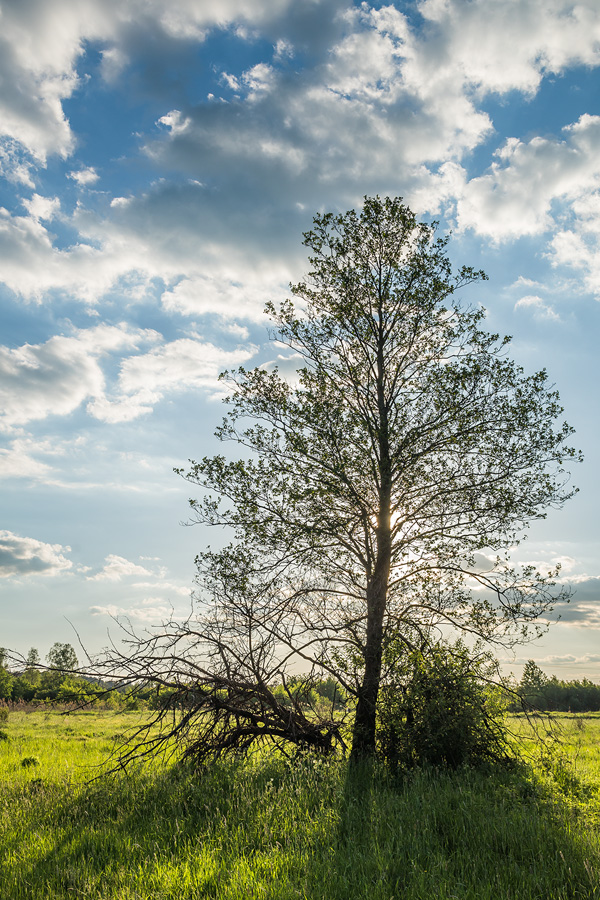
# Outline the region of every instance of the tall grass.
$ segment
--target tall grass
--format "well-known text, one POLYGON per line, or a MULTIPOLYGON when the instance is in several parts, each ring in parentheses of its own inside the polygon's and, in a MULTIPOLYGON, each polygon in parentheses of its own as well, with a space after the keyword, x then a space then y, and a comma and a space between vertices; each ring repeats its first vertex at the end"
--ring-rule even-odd
POLYGON ((391 900, 396 897, 411 900, 504 900, 600 898, 600 841, 594 788, 585 801, 562 796, 547 772, 536 778, 523 772, 499 774, 418 772, 400 782, 372 768, 349 769, 344 760, 261 758, 222 761, 197 772, 185 767, 146 766, 134 772, 86 783, 90 770, 110 749, 112 736, 121 732, 136 715, 102 713, 61 718, 57 713, 12 714, 6 729, 11 739, 0 744, 0 897, 4 900, 57 900, 80 897, 116 900, 194 900, 198 898, 298 900, 391 900), (21 765, 25 758, 38 758, 39 764, 21 765))

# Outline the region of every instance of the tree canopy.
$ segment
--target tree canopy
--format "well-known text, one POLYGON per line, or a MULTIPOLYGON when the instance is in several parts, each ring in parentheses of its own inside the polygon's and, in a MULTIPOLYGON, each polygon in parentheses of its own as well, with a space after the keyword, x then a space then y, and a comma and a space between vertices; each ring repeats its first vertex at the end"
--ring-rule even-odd
POLYGON ((361 212, 317 215, 303 242, 309 250, 310 274, 291 289, 293 299, 266 307, 272 321, 272 337, 298 368, 292 379, 267 366, 225 374, 229 411, 216 435, 237 448, 235 454, 208 457, 176 471, 207 493, 190 501, 193 521, 227 528, 234 539, 223 549, 199 553, 196 610, 187 624, 170 623, 161 634, 138 646, 138 665, 129 658, 130 673, 160 671, 205 718, 186 719, 190 752, 200 754, 247 743, 260 736, 329 746, 342 735, 335 723, 307 716, 298 703, 282 708, 271 688, 302 670, 310 680, 331 676, 354 701, 352 751, 356 757, 374 753, 378 692, 386 676, 383 651, 392 640, 419 651, 449 632, 504 644, 526 640, 560 592, 555 590, 554 575, 512 566, 506 553, 519 542, 527 525, 573 495, 564 463, 579 456, 567 443, 573 430, 563 421, 559 397, 543 371, 527 375, 508 355, 509 339, 483 331, 484 310, 459 303, 459 290, 486 277, 468 266, 453 273, 445 237, 437 237, 435 225, 421 224, 400 199, 366 198, 361 212))

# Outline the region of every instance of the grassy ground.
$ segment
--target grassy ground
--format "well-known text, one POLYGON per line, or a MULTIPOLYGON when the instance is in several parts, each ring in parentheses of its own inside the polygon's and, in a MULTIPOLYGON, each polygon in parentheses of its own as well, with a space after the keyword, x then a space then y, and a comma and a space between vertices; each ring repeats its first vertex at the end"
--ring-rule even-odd
MULTIPOLYGON (((78 897, 114 900, 192 900, 199 898, 297 900, 392 900, 399 897, 409 900, 505 900, 600 898, 600 717, 560 718, 564 753, 578 754, 576 771, 559 756, 537 767, 537 776, 420 773, 400 783, 368 770, 350 773, 342 760, 326 762, 310 758, 294 763, 272 759, 217 763, 200 773, 159 766, 86 784, 90 771, 110 750, 113 738, 135 722, 140 713, 85 712, 65 717, 54 711, 29 713, 11 712, 8 724, 0 725, 10 738, 0 741, 0 897, 4 900, 49 900, 78 897)), ((523 733, 531 726, 515 719, 523 733)))

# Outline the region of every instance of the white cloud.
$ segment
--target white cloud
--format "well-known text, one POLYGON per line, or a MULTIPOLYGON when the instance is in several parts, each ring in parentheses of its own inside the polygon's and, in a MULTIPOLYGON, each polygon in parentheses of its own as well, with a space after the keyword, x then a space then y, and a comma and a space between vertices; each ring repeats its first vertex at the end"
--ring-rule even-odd
POLYGON ((112 423, 131 420, 150 411, 168 392, 202 388, 214 392, 217 387, 219 373, 223 368, 241 364, 253 356, 256 348, 239 348, 233 351, 227 351, 202 341, 185 338, 164 345, 145 354, 129 357, 122 362, 119 380, 119 393, 113 398, 105 396, 97 397, 88 406, 89 412, 97 418, 112 423))
MULTIPOLYGON (((159 589, 163 592, 170 594, 177 594, 181 596, 190 597, 191 592, 191 588, 160 580, 160 582, 144 582, 134 583, 129 586, 132 588, 143 590, 150 589, 157 590, 159 589)), ((145 600, 142 602, 146 603, 148 601, 145 600)), ((154 598, 158 600, 163 598, 154 598)))
POLYGON ((574 562, 569 557, 558 560, 563 564, 563 572, 561 572, 561 582, 572 588, 573 592, 569 603, 556 608, 556 612, 560 618, 560 626, 578 628, 600 628, 600 576, 584 574, 575 574, 571 571, 574 566, 574 562))
MULTIPOLYGON (((135 269, 137 260, 130 255, 126 248, 107 241, 102 247, 92 246, 83 239, 78 243, 66 249, 56 250, 53 236, 39 219, 40 206, 39 202, 29 203, 33 214, 26 216, 13 215, 7 210, 0 207, 0 253, 3 259, 2 280, 15 294, 28 300, 41 301, 51 290, 66 291, 87 302, 94 302, 114 285, 120 277, 135 269)), ((45 212, 51 211, 46 204, 45 212)))
POLYGON ((60 199, 56 197, 51 198, 42 196, 36 193, 29 199, 24 199, 23 204, 31 217, 35 220, 43 219, 50 220, 57 214, 60 209, 60 199))
MULTIPOLYGON (((159 182, 142 196, 113 199, 107 219, 79 205, 72 216, 62 215, 60 221, 79 233, 79 241, 69 247, 56 249, 53 235, 39 219, 55 210, 57 205, 46 197, 28 202, 32 215, 17 216, 0 207, 0 254, 3 259, 1 280, 20 297, 41 303, 53 290, 93 305, 113 289, 129 300, 138 301, 161 280, 166 286, 183 281, 197 283, 204 297, 213 296, 212 307, 222 298, 220 313, 228 317, 238 314, 244 304, 236 301, 234 314, 230 300, 236 291, 240 302, 242 293, 248 290, 250 318, 256 318, 252 296, 259 297, 258 308, 261 312, 267 298, 263 292, 276 284, 278 292, 290 281, 291 269, 283 253, 293 245, 296 256, 300 227, 290 227, 295 217, 284 214, 289 226, 283 230, 279 216, 252 219, 249 210, 222 208, 223 197, 207 192, 198 181, 182 186, 159 182)), ((194 304, 181 288, 172 299, 173 306, 188 314, 194 304)))
POLYGON ((558 231, 551 240, 549 255, 554 265, 562 265, 583 271, 585 288, 600 297, 600 189, 583 195, 572 204, 572 226, 558 231))
POLYGON ((552 306, 537 295, 526 295, 519 299, 514 306, 515 310, 521 308, 529 308, 533 310, 536 317, 556 321, 560 321, 560 316, 556 313, 552 306))
POLYGON ((597 65, 600 60, 600 20, 595 0, 582 0, 575 5, 568 0, 519 0, 509 3, 498 0, 476 0, 466 3, 455 0, 422 0, 418 10, 428 23, 415 65, 417 71, 430 76, 433 91, 445 80, 472 86, 481 93, 505 93, 514 89, 527 94, 535 93, 544 75, 561 72, 571 65, 597 65))
POLYGON ((462 94, 462 84, 441 99, 438 93, 429 91, 427 79, 407 78, 408 61, 420 53, 404 16, 392 7, 374 11, 365 6, 347 15, 338 41, 331 46, 326 62, 300 72, 291 80, 284 69, 262 62, 238 77, 225 72, 224 78, 231 90, 239 90, 244 96, 224 105, 209 104, 190 109, 185 118, 177 117, 167 141, 147 142, 147 152, 159 162, 167 162, 201 178, 208 164, 216 176, 226 172, 239 196, 240 185, 232 174, 244 170, 251 176, 241 185, 242 191, 257 183, 280 205, 301 200, 314 209, 322 205, 324 191, 340 193, 353 202, 373 185, 407 183, 408 192, 421 186, 431 175, 425 170, 412 171, 426 160, 441 162, 474 147, 490 127, 489 119, 462 94))
POLYGON ((137 575, 151 575, 150 571, 144 567, 119 556, 111 554, 105 558, 105 564, 102 570, 93 576, 87 576, 87 580, 92 581, 120 581, 124 578, 137 575))
POLYGON ((0 449, 0 479, 27 478, 34 480, 46 480, 52 471, 52 467, 35 456, 41 449, 42 453, 49 452, 47 442, 43 442, 41 446, 30 439, 21 438, 13 441, 10 447, 0 449))
POLYGON ((242 81, 248 90, 248 99, 252 101, 259 95, 270 92, 275 87, 275 73, 272 67, 266 63, 259 63, 243 73, 242 77, 242 81))
POLYGON ((35 188, 35 181, 33 180, 32 173, 34 166, 31 160, 24 158, 24 154, 18 143, 13 139, 0 136, 0 177, 4 178, 9 182, 31 188, 35 188))
POLYGON ((536 288, 541 290, 545 289, 543 283, 534 280, 523 276, 519 276, 517 280, 511 285, 512 288, 516 288, 520 289, 522 288, 527 289, 536 288))
POLYGON ((230 281, 225 274, 222 279, 200 275, 182 280, 174 287, 162 294, 161 302, 165 310, 191 316, 213 314, 225 319, 240 318, 260 323, 264 321, 264 310, 267 300, 284 296, 288 291, 289 279, 265 274, 264 279, 247 273, 244 283, 230 281))
MULTIPOLYGON (((551 654, 543 657, 535 657, 534 661, 543 669, 550 667, 574 666, 583 665, 600 662, 600 655, 596 654, 585 654, 578 656, 571 654, 551 654)), ((502 662, 512 662, 518 665, 523 665, 529 660, 525 658, 511 659, 505 658, 502 662)))
POLYGON ((51 0, 33 0, 27 3, 2 3, 2 26, 0 33, 0 81, 3 87, 0 103, 0 133, 21 143, 40 164, 44 165, 49 154, 56 154, 65 157, 71 154, 76 142, 61 104, 71 96, 78 85, 76 66, 88 43, 102 42, 102 75, 112 83, 124 69, 130 55, 130 43, 139 51, 148 43, 148 53, 156 50, 156 32, 180 40, 202 40, 207 28, 229 26, 236 22, 251 22, 255 25, 273 20, 284 14, 292 0, 221 0, 217 3, 180 2, 174 7, 159 0, 124 0, 120 3, 98 3, 93 0, 51 0))
POLYGON ((73 564, 64 554, 70 552, 70 548, 59 544, 49 544, 32 538, 20 536, 4 529, 0 534, 0 577, 38 575, 55 576, 71 569, 73 564))
POLYGON ((90 611, 93 616, 110 616, 115 619, 120 617, 140 622, 164 622, 171 618, 173 611, 172 606, 132 606, 128 607, 111 605, 107 606, 91 606, 90 611))
MULTIPOLYGON (((99 325, 92 328, 75 330, 74 336, 54 336, 42 345, 26 344, 18 348, 0 347, 0 424, 5 430, 52 415, 68 415, 87 401, 87 412, 96 418, 113 423, 130 420, 150 411, 169 392, 201 389, 213 392, 216 388, 220 371, 225 367, 236 366, 250 359, 257 350, 253 345, 227 350, 193 337, 162 343, 162 337, 152 330, 131 328, 123 324, 117 326, 99 325), (122 356, 117 380, 110 380, 100 361, 111 353, 122 356), (157 344, 161 345, 146 353, 131 354, 143 344, 157 344)), ((12 452, 4 451, 14 468, 20 469, 32 462, 14 447, 12 452)))
MULTIPOLYGON (((3 4, 0 72, 5 86, 0 107, 2 133, 21 142, 42 164, 49 153, 70 155, 76 143, 61 105, 78 85, 76 66, 89 43, 102 44, 101 74, 111 83, 122 74, 133 54, 155 54, 161 39, 202 42, 211 28, 232 28, 240 38, 275 34, 274 61, 290 58, 297 28, 299 40, 309 37, 316 50, 329 38, 329 62, 313 81, 317 129, 325 95, 318 99, 318 83, 351 101, 336 108, 336 119, 347 114, 352 122, 352 104, 358 99, 374 99, 377 103, 394 102, 402 95, 424 102, 426 124, 417 112, 406 123, 423 152, 425 135, 433 143, 431 158, 441 159, 442 146, 469 147, 490 127, 487 117, 477 112, 468 96, 474 88, 480 92, 535 91, 544 74, 562 72, 567 66, 598 64, 600 27, 594 0, 582 0, 574 7, 566 0, 531 0, 510 4, 477 0, 468 4, 452 0, 426 0, 417 7, 424 20, 423 33, 412 31, 405 16, 391 4, 375 10, 365 3, 358 10, 340 1, 316 4, 300 13, 292 0, 220 0, 216 3, 179 2, 175 7, 160 0, 125 0, 118 4, 63 0, 34 0, 26 4, 3 4), (507 66, 506 46, 512 48, 507 66), (136 22, 134 38, 130 23, 136 22)), ((262 61, 240 78, 252 98, 270 91, 274 83, 270 64, 262 61)), ((329 133, 336 134, 334 121, 329 133)))
POLYGON ((71 413, 88 398, 100 397, 104 394, 105 380, 98 358, 106 353, 136 347, 141 343, 157 340, 156 332, 131 329, 124 325, 118 326, 101 325, 90 329, 78 331, 74 337, 56 336, 39 345, 26 344, 16 349, 0 347, 0 426, 9 427, 53 415, 65 415, 71 413))
POLYGON ((542 233, 555 225, 551 210, 553 201, 577 201, 600 184, 600 116, 583 115, 573 124, 563 128, 564 139, 535 137, 526 143, 511 137, 496 154, 498 161, 493 163, 489 172, 468 182, 458 203, 458 222, 461 229, 470 228, 497 241, 542 233))
POLYGON ((158 119, 158 123, 166 127, 172 136, 175 136, 185 132, 190 124, 190 119, 184 116, 181 111, 176 109, 169 112, 158 119))
MULTIPOLYGON (((20 218, 5 211, 0 221, 0 251, 5 261, 2 280, 20 296, 38 300, 54 289, 93 303, 118 284, 130 296, 141 296, 155 278, 165 280, 164 307, 188 314, 214 310, 235 291, 254 317, 264 304, 254 301, 258 283, 272 264, 285 285, 300 254, 289 243, 307 223, 303 210, 357 204, 364 193, 397 193, 399 183, 417 212, 437 212, 459 195, 459 224, 499 238, 537 232, 551 224, 550 207, 555 197, 570 196, 568 168, 575 186, 596 170, 592 117, 583 117, 561 140, 507 144, 491 172, 467 184, 460 159, 490 133, 493 124, 475 103, 481 94, 518 89, 530 93, 545 73, 596 60, 597 21, 589 1, 572 10, 564 0, 519 2, 508 11, 503 3, 428 0, 419 6, 425 25, 418 32, 395 6, 351 8, 341 2, 317 4, 301 13, 320 26, 302 34, 314 51, 315 63, 290 75, 288 68, 299 14, 291 0, 223 0, 218 4, 179 3, 176 10, 159 1, 124 0, 119 6, 34 0, 21 10, 12 7, 6 15, 6 35, 20 35, 17 70, 29 72, 28 92, 47 78, 74 79, 74 67, 89 40, 102 42, 102 70, 107 79, 124 70, 135 51, 141 59, 166 34, 170 40, 199 41, 214 27, 238 29, 238 36, 274 35, 274 56, 240 73, 223 74, 239 99, 167 111, 159 118, 161 135, 146 139, 145 152, 155 161, 186 172, 196 184, 182 187, 159 183, 140 197, 115 197, 105 211, 92 212, 81 205, 65 223, 79 232, 80 241, 60 250, 42 223, 41 200, 20 218), (186 288, 197 283, 202 289, 194 299, 186 288), (50 48, 45 37, 63 27, 50 48), (131 38, 130 21, 136 21, 137 44, 131 38), (506 47, 511 45, 511 64, 506 66, 506 47), (218 186, 216 192, 202 189, 204 183, 218 186)), ((41 159, 46 152, 68 153, 73 143, 57 97, 45 147, 29 147, 41 159)), ((82 186, 95 183, 97 170, 83 166, 68 175, 82 186)), ((555 259, 563 257, 567 234, 555 246, 555 259)), ((591 253, 580 247, 581 264, 591 266, 591 253)), ((58 210, 46 205, 45 216, 58 210)))
POLYGON ((94 606, 90 607, 90 613, 94 616, 104 615, 116 618, 122 617, 142 622, 154 622, 158 623, 170 619, 173 613, 173 607, 165 605, 156 606, 144 605, 140 607, 127 607, 111 604, 106 606, 94 606))
POLYGON ((82 187, 95 183, 99 179, 99 175, 94 167, 87 167, 70 172, 68 176, 71 180, 73 180, 82 187))
POLYGON ((278 39, 274 48, 274 56, 277 61, 284 58, 293 58, 295 53, 294 48, 290 41, 283 39, 278 39))

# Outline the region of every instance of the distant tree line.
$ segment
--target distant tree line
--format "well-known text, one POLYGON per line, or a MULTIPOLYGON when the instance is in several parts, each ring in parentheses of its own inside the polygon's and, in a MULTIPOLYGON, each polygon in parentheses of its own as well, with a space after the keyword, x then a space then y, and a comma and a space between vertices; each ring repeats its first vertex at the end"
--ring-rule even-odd
MULTIPOLYGON (((154 685, 135 684, 126 689, 111 682, 78 675, 79 662, 75 651, 70 643, 55 642, 49 652, 43 665, 38 649, 32 647, 25 658, 23 666, 9 666, 7 652, 0 647, 0 702, 25 703, 68 703, 94 701, 102 698, 108 705, 135 709, 147 708, 154 709, 169 707, 169 698, 176 693, 168 688, 157 689, 154 685)), ((291 677, 283 684, 274 685, 273 691, 283 705, 292 707, 294 701, 320 712, 324 705, 338 709, 346 705, 347 694, 334 678, 315 679, 309 684, 303 676, 291 677)))
POLYGON ((0 703, 83 703, 102 698, 109 706, 139 708, 144 705, 144 700, 126 691, 110 691, 111 686, 98 679, 84 677, 78 673, 79 662, 74 648, 68 643, 54 642, 43 664, 38 649, 31 647, 22 666, 9 665, 7 652, 0 647, 0 703))
MULTIPOLYGON (((526 706, 544 711, 585 712, 600 711, 600 685, 586 678, 579 680, 567 681, 559 679, 555 676, 549 677, 544 673, 534 660, 529 660, 525 665, 522 677, 518 687, 518 693, 526 706)), ((513 709, 517 708, 517 704, 513 704, 513 709)))

